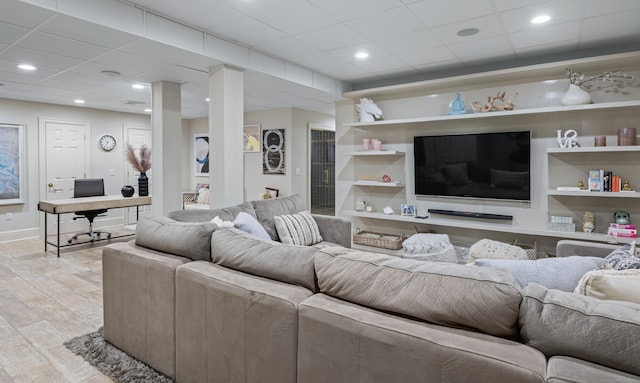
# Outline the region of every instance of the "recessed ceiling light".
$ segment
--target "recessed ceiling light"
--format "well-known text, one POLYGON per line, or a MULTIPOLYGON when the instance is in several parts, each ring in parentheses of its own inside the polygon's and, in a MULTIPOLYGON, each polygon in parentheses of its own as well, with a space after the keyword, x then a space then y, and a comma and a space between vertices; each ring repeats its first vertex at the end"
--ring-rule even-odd
POLYGON ((85 102, 85 100, 81 99, 76 99, 75 98, 74 103, 79 104, 84 104, 85 102))
POLYGON ((369 57, 369 54, 366 52, 362 51, 355 53, 355 57, 358 59, 365 59, 369 57))
POLYGON ((207 97, 205 100, 206 102, 210 102, 210 98, 207 97))
POLYGON ((467 29, 463 29, 457 32, 457 35, 463 37, 471 36, 476 34, 479 33, 479 29, 475 28, 465 28, 467 29))
POLYGON ((37 69, 35 66, 28 64, 20 64, 16 66, 19 67, 17 68, 28 71, 33 71, 37 69))
POLYGON ((144 112, 148 112, 146 113, 152 112, 152 109, 148 108, 144 109, 144 112))
POLYGON ((116 71, 110 70, 105 70, 101 71, 102 74, 107 76, 110 77, 117 77, 121 75, 121 73, 116 71))
POLYGON ((145 87, 144 85, 140 84, 133 84, 131 87, 135 89, 144 89, 145 87))
POLYGON ((546 15, 539 15, 541 16, 534 17, 531 21, 531 23, 535 24, 539 24, 548 22, 550 20, 550 16, 546 15))

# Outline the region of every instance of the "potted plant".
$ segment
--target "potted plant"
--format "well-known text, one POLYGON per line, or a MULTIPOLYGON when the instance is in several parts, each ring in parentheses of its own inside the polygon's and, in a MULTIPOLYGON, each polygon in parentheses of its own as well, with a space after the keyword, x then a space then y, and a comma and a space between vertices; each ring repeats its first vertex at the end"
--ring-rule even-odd
POLYGON ((615 82, 616 90, 622 86, 622 82, 633 79, 633 77, 628 75, 620 70, 614 71, 606 71, 599 75, 587 77, 583 73, 567 68, 566 73, 570 81, 569 89, 565 94, 560 101, 562 105, 574 105, 589 104, 592 100, 591 96, 587 90, 591 89, 594 81, 615 82))
POLYGON ((142 145, 139 151, 139 156, 137 156, 134 148, 129 143, 127 146, 127 159, 131 166, 139 173, 138 182, 138 196, 149 196, 148 183, 148 178, 146 173, 151 167, 151 150, 146 145, 142 145))

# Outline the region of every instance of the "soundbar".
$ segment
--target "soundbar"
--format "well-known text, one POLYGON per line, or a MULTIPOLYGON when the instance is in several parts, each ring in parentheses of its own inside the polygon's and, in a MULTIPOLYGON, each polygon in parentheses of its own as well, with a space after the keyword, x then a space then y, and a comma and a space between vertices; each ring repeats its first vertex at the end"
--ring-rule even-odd
POLYGON ((491 219, 502 220, 512 220, 514 216, 508 215, 494 214, 488 213, 484 213, 461 211, 450 210, 432 209, 428 209, 428 213, 447 215, 466 217, 479 218, 491 219))

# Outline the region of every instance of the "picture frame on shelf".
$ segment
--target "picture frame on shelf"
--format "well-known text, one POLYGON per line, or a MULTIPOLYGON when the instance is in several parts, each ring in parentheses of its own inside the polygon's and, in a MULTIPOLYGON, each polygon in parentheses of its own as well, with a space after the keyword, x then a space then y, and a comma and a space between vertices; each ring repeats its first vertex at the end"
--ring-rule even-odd
POLYGON ((416 210, 414 205, 408 204, 401 204, 401 215, 404 216, 408 216, 415 217, 416 215, 416 210))

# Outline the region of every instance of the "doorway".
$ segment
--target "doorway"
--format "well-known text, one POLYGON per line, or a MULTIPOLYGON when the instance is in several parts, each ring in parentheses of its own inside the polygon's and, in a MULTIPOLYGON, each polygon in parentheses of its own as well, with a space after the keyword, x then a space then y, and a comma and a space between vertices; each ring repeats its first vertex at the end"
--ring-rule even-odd
POLYGON ((326 215, 335 215, 335 131, 331 128, 310 124, 309 127, 310 185, 310 207, 311 213, 326 215))
MULTIPOLYGON (((79 121, 70 121, 42 118, 39 122, 39 136, 42 144, 45 148, 44 155, 40 155, 39 164, 41 171, 41 183, 44 187, 40 191, 40 200, 55 200, 72 198, 75 179, 86 178, 89 173, 90 153, 89 147, 86 143, 90 133, 90 127, 89 122, 79 121)), ((60 219, 60 232, 64 233, 80 231, 83 227, 83 220, 73 221, 73 214, 61 214, 60 219)), ((55 220, 49 220, 47 232, 52 233, 57 232, 55 220)))

